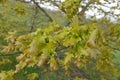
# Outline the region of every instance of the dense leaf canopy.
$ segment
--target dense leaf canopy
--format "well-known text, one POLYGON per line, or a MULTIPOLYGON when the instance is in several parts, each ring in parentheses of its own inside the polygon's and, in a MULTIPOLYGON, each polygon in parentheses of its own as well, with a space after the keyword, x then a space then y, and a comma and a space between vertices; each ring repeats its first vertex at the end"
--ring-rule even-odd
MULTIPOLYGON (((105 1, 99 0, 66 0, 62 2, 58 0, 39 0, 37 1, 33 0, 29 1, 19 0, 0 0, 0 32, 2 37, 5 36, 5 40, 6 40, 8 44, 1 49, 1 53, 0 56, 11 56, 16 55, 17 64, 14 66, 16 67, 11 70, 5 71, 1 71, 0 74, 0 80, 17 80, 14 76, 26 68, 43 68, 48 71, 57 71, 61 69, 65 71, 65 73, 63 73, 70 77, 72 73, 71 69, 75 69, 82 70, 88 72, 91 70, 95 70, 93 71, 99 73, 100 76, 98 80, 112 80, 113 76, 117 76, 119 73, 119 71, 117 67, 116 67, 119 63, 114 60, 114 56, 120 53, 116 53, 116 51, 120 51, 120 37, 119 39, 120 31, 120 27, 119 22, 120 14, 118 13, 114 13, 115 9, 119 11, 120 8, 119 1, 115 0, 103 0, 105 1), (50 3, 50 5, 53 5, 57 7, 62 13, 66 19, 65 24, 62 24, 57 21, 42 7, 38 4, 44 4, 46 3, 50 3), (37 19, 39 15, 38 14, 39 10, 42 11, 47 18, 47 25, 42 26, 38 28, 39 25, 40 24, 36 23, 40 19, 37 19), (89 18, 86 18, 86 15, 87 11, 91 10, 95 10, 97 9, 99 11, 98 12, 94 14, 102 14, 105 16, 104 17, 100 19, 96 19, 96 15, 89 18), (104 11, 101 7, 102 6, 106 7, 107 3, 109 5, 113 3, 117 4, 115 5, 117 6, 107 6, 112 10, 108 11, 104 11), (19 34, 20 30, 21 31, 27 30, 23 28, 28 28, 30 25, 30 30, 27 32, 19 34), (117 22, 111 22, 113 21, 109 18, 115 18, 117 22), (30 17, 32 17, 32 20, 30 20, 30 17), (37 28, 35 31, 36 26, 37 28), (21 30, 18 29, 20 28, 21 30)), ((39 78, 40 74, 37 73, 33 71, 31 74, 27 74, 28 80, 35 80, 35 78, 39 78)), ((89 78, 91 77, 87 77, 76 75, 69 79, 80 80, 93 80, 89 78)), ((90 75, 89 72, 88 75, 90 75)))

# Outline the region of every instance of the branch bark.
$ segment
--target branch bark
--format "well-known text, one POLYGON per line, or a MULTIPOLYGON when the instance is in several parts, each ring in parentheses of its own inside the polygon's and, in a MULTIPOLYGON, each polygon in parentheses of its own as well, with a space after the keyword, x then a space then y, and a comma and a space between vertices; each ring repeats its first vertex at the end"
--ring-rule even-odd
POLYGON ((30 32, 32 32, 34 28, 35 21, 37 13, 37 6, 34 7, 35 11, 32 17, 32 23, 30 27, 30 32))
POLYGON ((93 3, 94 2, 89 1, 86 5, 87 6, 82 7, 82 9, 78 14, 82 16, 83 16, 83 15, 89 6, 89 5, 93 3))
MULTIPOLYGON (((90 5, 90 4, 95 3, 90 1, 85 5, 87 6, 83 6, 81 11, 77 13, 79 14, 78 15, 83 17, 85 12, 90 5)), ((71 20, 70 20, 66 22, 65 26, 69 26, 69 25, 71 22, 71 20)), ((83 1, 81 0, 79 3, 81 3, 83 1)), ((79 17, 79 20, 81 20, 81 17, 79 17)))
POLYGON ((40 7, 39 3, 34 0, 30 0, 32 1, 33 1, 33 2, 44 14, 48 17, 50 22, 53 22, 53 20, 50 16, 44 9, 40 7))
POLYGON ((4 54, 0 54, 0 56, 13 56, 21 54, 21 52, 16 52, 16 53, 4 54))

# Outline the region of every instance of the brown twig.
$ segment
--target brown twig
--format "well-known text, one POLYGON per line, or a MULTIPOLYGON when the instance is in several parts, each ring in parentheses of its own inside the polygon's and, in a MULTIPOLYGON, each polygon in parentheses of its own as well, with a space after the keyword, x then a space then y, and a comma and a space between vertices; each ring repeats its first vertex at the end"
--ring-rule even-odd
POLYGON ((44 9, 40 7, 39 3, 34 0, 30 0, 32 1, 33 1, 33 2, 44 14, 48 17, 50 22, 54 21, 53 20, 49 15, 44 9))
POLYGON ((30 28, 30 32, 32 32, 34 28, 35 21, 37 13, 37 7, 35 6, 34 10, 35 8, 35 12, 32 17, 32 22, 30 28))
POLYGON ((21 52, 17 52, 15 53, 4 54, 0 54, 0 56, 13 56, 21 54, 21 52))

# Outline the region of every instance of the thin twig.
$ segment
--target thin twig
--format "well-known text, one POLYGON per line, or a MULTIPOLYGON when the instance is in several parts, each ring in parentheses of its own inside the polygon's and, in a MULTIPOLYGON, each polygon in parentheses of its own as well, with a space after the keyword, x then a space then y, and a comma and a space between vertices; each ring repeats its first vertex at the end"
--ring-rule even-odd
POLYGON ((40 7, 39 3, 34 0, 30 0, 32 1, 33 1, 33 2, 44 14, 48 17, 50 22, 53 22, 53 20, 49 15, 44 9, 40 7))
POLYGON ((35 21, 37 13, 37 6, 35 6, 34 10, 35 8, 35 11, 32 17, 32 22, 30 28, 30 32, 32 32, 34 28, 35 21))
POLYGON ((0 56, 14 56, 22 53, 20 52, 15 52, 17 53, 13 53, 5 54, 0 54, 0 56))

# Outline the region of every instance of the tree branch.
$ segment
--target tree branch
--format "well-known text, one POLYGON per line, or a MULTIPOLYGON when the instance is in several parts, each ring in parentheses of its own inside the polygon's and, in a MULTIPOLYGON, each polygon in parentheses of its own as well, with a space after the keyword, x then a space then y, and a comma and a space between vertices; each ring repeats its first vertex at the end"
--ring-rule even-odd
POLYGON ((55 1, 50 0, 51 3, 55 6, 59 8, 59 6, 56 2, 55 4, 55 1))
MULTIPOLYGON (((82 18, 85 12, 89 6, 89 5, 93 3, 94 2, 89 1, 86 5, 87 6, 83 6, 81 11, 77 13, 79 14, 78 15, 82 16, 82 18)), ((66 22, 65 26, 68 26, 71 22, 71 20, 70 20, 66 22)), ((83 1, 81 0, 79 3, 81 3, 83 1)), ((82 20, 80 18, 79 16, 79 20, 82 20)))
POLYGON ((54 21, 53 20, 49 15, 44 9, 40 7, 39 3, 38 3, 34 0, 30 0, 32 1, 33 1, 33 2, 44 14, 48 17, 50 22, 54 21))
POLYGON ((89 6, 89 5, 93 3, 94 2, 89 1, 86 5, 87 6, 83 6, 82 9, 78 14, 82 16, 83 16, 83 15, 89 6))
POLYGON ((21 0, 21 2, 26 3, 31 3, 31 1, 21 0))
POLYGON ((20 52, 16 52, 16 53, 4 54, 0 54, 0 56, 14 56, 22 53, 20 52))
POLYGON ((115 48, 111 46, 107 45, 109 47, 114 50, 120 51, 120 49, 119 48, 115 48))
POLYGON ((37 6, 34 7, 35 11, 32 17, 32 20, 30 28, 30 32, 32 32, 34 28, 35 21, 37 13, 37 6))

